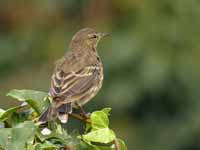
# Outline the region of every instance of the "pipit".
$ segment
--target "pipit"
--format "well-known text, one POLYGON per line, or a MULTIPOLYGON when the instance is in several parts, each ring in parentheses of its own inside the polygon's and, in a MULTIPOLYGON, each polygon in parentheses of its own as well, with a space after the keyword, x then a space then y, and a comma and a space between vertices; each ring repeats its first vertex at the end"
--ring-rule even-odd
POLYGON ((43 113, 39 119, 39 121, 45 122, 54 120, 59 117, 62 123, 66 123, 68 119, 68 115, 72 112, 72 108, 80 107, 85 104, 93 98, 98 92, 102 86, 103 78, 103 66, 100 58, 97 51, 97 45, 100 39, 110 34, 97 32, 93 29, 89 28, 84 28, 77 32, 73 37, 69 46, 69 51, 61 58, 56 62, 55 69, 53 73, 51 83, 51 87, 49 91, 49 95, 53 100, 51 106, 43 113))

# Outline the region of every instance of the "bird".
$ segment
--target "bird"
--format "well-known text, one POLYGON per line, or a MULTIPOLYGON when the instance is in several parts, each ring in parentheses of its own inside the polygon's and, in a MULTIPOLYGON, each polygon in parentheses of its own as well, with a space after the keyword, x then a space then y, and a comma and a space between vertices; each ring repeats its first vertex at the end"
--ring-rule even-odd
POLYGON ((97 46, 100 40, 105 37, 111 34, 106 33, 98 32, 91 28, 86 27, 80 30, 73 36, 68 48, 68 50, 63 57, 56 61, 54 70, 51 79, 51 86, 49 90, 49 95, 52 99, 51 103, 47 110, 39 117, 39 121, 44 122, 52 121, 57 118, 63 123, 67 123, 69 114, 71 114, 74 108, 80 108, 97 95, 102 86, 104 76, 103 69, 103 65, 100 57, 97 50, 97 46))

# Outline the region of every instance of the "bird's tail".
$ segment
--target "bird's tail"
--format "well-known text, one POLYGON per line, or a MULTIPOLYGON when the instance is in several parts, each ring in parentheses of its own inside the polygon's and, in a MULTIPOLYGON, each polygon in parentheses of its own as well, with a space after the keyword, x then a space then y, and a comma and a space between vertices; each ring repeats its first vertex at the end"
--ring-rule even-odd
POLYGON ((48 121, 51 121, 56 119, 58 115, 58 111, 57 108, 55 108, 51 106, 49 106, 45 112, 40 116, 38 121, 40 122, 44 122, 44 123, 48 121))
POLYGON ((68 114, 72 113, 72 104, 70 103, 65 104, 61 105, 58 109, 58 117, 62 124, 63 123, 67 123, 68 119, 68 114))
POLYGON ((72 112, 72 104, 70 103, 66 103, 68 104, 64 104, 59 107, 60 108, 54 108, 56 107, 49 106, 47 110, 40 116, 38 121, 40 122, 44 122, 44 123, 46 122, 55 120, 57 118, 63 123, 67 123, 68 119, 68 114, 72 112))

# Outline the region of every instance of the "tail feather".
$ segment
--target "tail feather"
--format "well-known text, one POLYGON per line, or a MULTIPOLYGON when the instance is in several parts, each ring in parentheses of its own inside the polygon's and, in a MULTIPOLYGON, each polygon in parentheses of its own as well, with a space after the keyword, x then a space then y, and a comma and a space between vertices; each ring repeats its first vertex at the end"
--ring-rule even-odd
POLYGON ((50 106, 51 107, 47 107, 49 108, 40 116, 38 121, 40 122, 44 122, 51 121, 56 119, 58 115, 58 111, 57 108, 54 108, 50 106))
POLYGON ((49 108, 39 117, 38 121, 41 122, 47 122, 48 118, 47 115, 48 117, 49 108))
POLYGON ((61 114, 61 112, 58 116, 58 117, 62 124, 63 122, 64 124, 68 122, 68 114, 66 113, 61 114))
POLYGON ((45 122, 52 121, 56 119, 58 117, 59 120, 63 123, 67 123, 68 119, 68 114, 72 112, 72 104, 70 103, 66 103, 68 104, 64 104, 59 107, 60 108, 55 108, 51 106, 41 115, 38 121, 41 122, 45 122))
POLYGON ((72 104, 70 103, 66 103, 68 104, 64 104, 59 107, 58 110, 59 113, 71 113, 72 111, 72 104))
POLYGON ((67 123, 68 119, 68 114, 71 113, 72 113, 72 104, 70 103, 65 104, 61 105, 58 109, 58 114, 59 112, 58 117, 62 124, 63 123, 67 123))

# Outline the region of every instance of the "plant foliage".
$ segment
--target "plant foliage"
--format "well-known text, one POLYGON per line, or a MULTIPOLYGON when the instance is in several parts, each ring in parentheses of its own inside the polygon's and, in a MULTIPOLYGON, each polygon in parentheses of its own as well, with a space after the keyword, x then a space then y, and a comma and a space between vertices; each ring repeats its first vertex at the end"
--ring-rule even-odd
POLYGON ((121 150, 128 150, 125 144, 122 140, 117 138, 113 130, 109 129, 109 118, 108 118, 111 108, 105 108, 101 110, 92 112, 90 117, 90 121, 86 123, 85 128, 84 134, 80 134, 76 132, 68 133, 66 129, 60 123, 56 121, 50 122, 45 126, 37 122, 38 116, 47 109, 50 103, 51 99, 49 98, 47 93, 38 91, 28 90, 12 90, 6 95, 23 102, 23 105, 18 106, 11 108, 7 110, 0 109, 0 149, 5 150, 60 150, 58 149, 69 150, 114 150, 118 148, 121 150))

